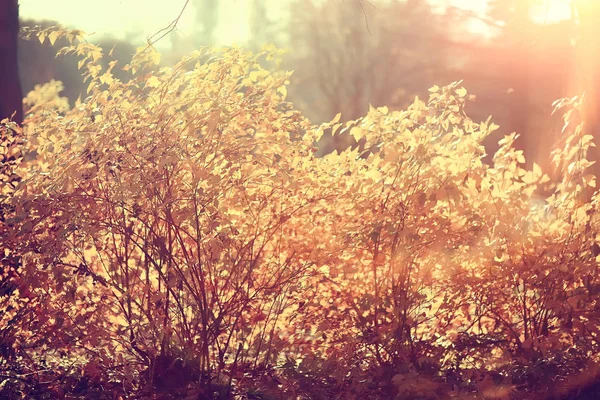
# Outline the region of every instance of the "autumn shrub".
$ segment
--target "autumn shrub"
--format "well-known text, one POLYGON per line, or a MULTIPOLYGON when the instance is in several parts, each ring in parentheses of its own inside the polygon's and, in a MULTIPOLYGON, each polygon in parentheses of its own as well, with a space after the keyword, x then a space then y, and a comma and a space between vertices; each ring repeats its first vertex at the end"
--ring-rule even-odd
POLYGON ((380 398, 444 398, 452 394, 476 393, 493 398, 561 396, 572 379, 593 381, 597 376, 598 282, 597 195, 594 176, 587 172, 586 150, 594 143, 573 116, 581 106, 577 98, 556 103, 565 112, 564 147, 555 151, 555 161, 563 180, 552 183, 535 163, 531 171, 524 168, 523 152, 514 149, 515 134, 504 137, 491 165, 484 165, 482 140, 496 127, 489 123, 473 123, 464 113, 466 91, 455 84, 444 88, 433 87, 428 105, 417 100, 408 110, 390 113, 386 108, 371 109, 367 116, 344 127, 364 145, 362 156, 359 148, 327 156, 320 161, 340 175, 335 187, 342 187, 329 214, 338 219, 328 235, 338 257, 316 288, 303 318, 322 340, 310 354, 321 351, 320 362, 334 365, 336 383, 350 386, 355 399, 379 394, 380 398))
POLYGON ((99 49, 85 42, 67 50, 82 54, 91 87, 90 97, 70 111, 47 102, 41 92, 53 90, 45 86, 27 100, 32 103, 26 133, 28 151, 36 151, 35 161, 22 166, 26 178, 10 202, 16 205, 4 243, 26 243, 21 268, 41 304, 36 325, 22 326, 22 337, 13 337, 13 347, 46 354, 66 355, 77 362, 71 368, 126 383, 126 387, 162 387, 169 392, 199 382, 221 388, 231 384, 235 366, 262 364, 278 358, 279 347, 273 332, 279 316, 298 287, 299 277, 310 273, 318 249, 292 235, 298 222, 307 219, 308 205, 320 199, 318 194, 308 198, 303 183, 293 177, 294 165, 312 156, 312 146, 300 141, 300 133, 309 128, 306 120, 284 103, 286 75, 273 76, 259 66, 260 57, 274 57, 269 51, 254 57, 234 49, 215 54, 213 59, 188 70, 184 67, 205 55, 199 52, 171 68, 157 70, 158 56, 152 49, 142 49, 127 68, 137 72, 152 67, 155 73, 125 84, 95 66, 99 49), (30 337, 32 328, 40 337, 30 337))
POLYGON ((465 112, 468 94, 458 83, 432 88, 427 103, 418 99, 404 111, 371 108, 365 117, 341 125, 339 114, 332 122, 314 127, 285 101, 288 73, 263 67, 278 56, 273 48, 254 55, 237 48, 196 52, 172 67, 159 67, 159 55, 152 48, 140 48, 126 69, 137 76, 125 83, 113 77, 114 63, 99 68, 100 49, 79 39, 79 32, 44 30, 40 38, 65 36, 77 44, 60 51, 80 55, 83 75, 89 85, 89 96, 71 108, 59 97, 60 85, 54 81, 27 95, 28 116, 24 128, 2 126, 2 263, 0 335, 0 394, 10 398, 104 397, 179 398, 278 398, 353 399, 542 398, 569 395, 597 379, 598 323, 598 197, 585 155, 593 140, 576 118, 579 98, 564 100, 555 105, 565 116, 563 148, 556 152, 555 161, 563 180, 553 183, 537 165, 526 170, 522 152, 514 148, 515 134, 504 137, 491 165, 484 164, 483 140, 496 129, 492 122, 474 123, 465 112), (313 146, 326 131, 353 136, 360 146, 317 158, 313 146))

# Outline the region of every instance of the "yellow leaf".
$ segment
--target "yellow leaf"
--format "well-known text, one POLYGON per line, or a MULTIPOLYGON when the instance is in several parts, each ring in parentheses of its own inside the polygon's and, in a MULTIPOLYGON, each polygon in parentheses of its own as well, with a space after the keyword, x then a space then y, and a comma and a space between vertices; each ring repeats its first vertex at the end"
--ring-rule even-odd
POLYGON ((95 63, 96 62, 102 58, 102 50, 99 48, 96 49, 90 52, 90 54, 95 63))
POLYGON ((321 139, 324 133, 324 130, 322 126, 320 126, 314 134, 314 141, 317 142, 321 139))
POLYGON ((112 74, 109 72, 107 72, 101 76, 100 77, 100 81, 103 83, 110 85, 112 84, 114 80, 112 74))
POLYGON ((534 162, 533 165, 533 173, 536 177, 537 178, 542 176, 542 172, 541 168, 538 164, 534 162))
POLYGON ((588 186, 591 187, 596 187, 596 179, 595 175, 591 174, 587 174, 582 178, 584 183, 588 186))
POLYGON ((466 96, 467 92, 468 91, 464 88, 458 88, 460 89, 456 89, 456 91, 455 91, 458 96, 461 97, 461 98, 466 96))
POLYGON ((277 90, 277 92, 281 94, 283 99, 285 99, 287 96, 287 89, 285 85, 284 86, 280 86, 277 90))
POLYGON ((263 79, 269 75, 269 72, 265 70, 259 70, 257 71, 253 71, 249 73, 249 77, 252 82, 257 82, 262 79, 263 79))
POLYGON ((155 88, 159 86, 160 86, 161 82, 156 76, 151 76, 146 82, 145 87, 155 88))
POLYGON ((59 36, 60 35, 58 31, 53 31, 55 32, 51 32, 48 36, 49 40, 52 46, 53 45, 54 45, 56 41, 59 36))
POLYGON ((587 134, 589 135, 584 135, 581 139, 581 146, 583 146, 589 143, 593 143, 594 138, 593 135, 591 135, 587 134))
POLYGON ((522 177, 522 181, 526 184, 531 184, 536 182, 537 180, 533 173, 529 171, 522 177))
POLYGON ((357 127, 353 127, 350 131, 350 135, 357 141, 361 141, 359 140, 364 136, 363 131, 361 128, 357 127))
POLYGON ((332 131, 331 130, 332 135, 335 135, 338 130, 342 125, 343 124, 339 123, 333 126, 332 131))

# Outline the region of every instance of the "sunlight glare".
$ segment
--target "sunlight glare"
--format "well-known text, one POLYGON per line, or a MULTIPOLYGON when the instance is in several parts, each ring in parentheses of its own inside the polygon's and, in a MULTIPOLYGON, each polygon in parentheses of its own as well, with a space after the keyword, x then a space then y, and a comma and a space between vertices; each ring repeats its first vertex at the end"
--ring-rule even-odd
POLYGON ((549 24, 558 23, 558 22, 571 19, 572 15, 571 8, 571 0, 544 0, 533 6, 532 13, 532 19, 536 22, 542 24, 549 24))
MULTIPOLYGON (((532 4, 531 16, 534 21, 538 23, 555 23, 561 21, 571 19, 571 0, 540 0, 532 4)), ((458 7, 470 10, 479 15, 485 15, 488 10, 488 0, 453 0, 452 4, 458 7)), ((581 0, 584 2, 590 2, 586 0, 581 0)))

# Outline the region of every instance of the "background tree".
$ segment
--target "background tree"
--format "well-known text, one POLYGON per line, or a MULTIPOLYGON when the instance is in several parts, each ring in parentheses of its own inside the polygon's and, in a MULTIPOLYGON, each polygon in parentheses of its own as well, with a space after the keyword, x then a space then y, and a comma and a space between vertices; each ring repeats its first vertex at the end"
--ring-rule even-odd
POLYGON ((475 120, 484 120, 491 115, 501 128, 486 140, 487 154, 493 154, 498 148, 497 142, 505 135, 516 131, 520 136, 515 145, 524 152, 527 161, 530 165, 534 162, 550 168, 550 151, 560 137, 561 121, 557 115, 550 118, 553 108, 552 103, 558 98, 571 97, 581 92, 572 85, 572 77, 576 75, 578 69, 572 40, 575 34, 573 22, 569 20, 553 20, 549 18, 545 6, 546 2, 527 1, 497 0, 489 2, 487 15, 474 15, 463 12, 455 13, 453 21, 456 26, 465 26, 468 22, 476 20, 479 28, 486 35, 466 35, 467 39, 453 35, 448 44, 454 57, 463 61, 452 69, 452 80, 463 79, 469 90, 477 96, 476 101, 468 106, 470 116, 475 120))
POLYGON ((250 26, 250 38, 248 42, 248 47, 253 50, 258 51, 264 44, 273 43, 281 45, 278 35, 281 31, 285 31, 285 27, 282 27, 269 16, 269 8, 265 1, 257 0, 252 0, 252 9, 251 9, 249 22, 250 26))
MULTIPOLYGON (((53 46, 46 41, 42 44, 33 34, 31 38, 23 35, 19 40, 19 48, 18 57, 20 80, 25 95, 34 89, 36 85, 44 84, 52 80, 60 81, 63 85, 61 96, 68 98, 70 103, 74 104, 77 99, 85 96, 86 85, 81 81, 81 73, 78 68, 77 57, 73 55, 66 55, 56 56, 56 49, 69 45, 65 38, 57 39, 53 46)), ((135 46, 126 40, 118 40, 107 37, 97 40, 97 45, 102 48, 107 56, 100 61, 103 67, 107 68, 110 61, 117 61, 117 67, 112 70, 114 76, 125 81, 130 78, 130 74, 125 73, 120 67, 124 66, 135 52, 135 46)), ((25 31, 30 30, 45 29, 59 25, 59 21, 47 21, 25 20, 20 23, 25 31)))
POLYGON ((17 58, 17 36, 19 31, 18 8, 18 4, 17 0, 5 0, 0 3, 0 112, 0 119, 10 117, 14 115, 13 120, 18 123, 22 123, 23 116, 22 111, 22 92, 19 80, 17 58))
MULTIPOLYGON (((444 45, 436 38, 443 36, 446 28, 440 15, 433 13, 429 2, 422 0, 413 0, 405 2, 341 3, 335 0, 322 2, 299 1, 292 4, 291 19, 289 27, 289 47, 294 50, 289 54, 287 68, 295 70, 290 89, 290 99, 314 122, 322 122, 341 112, 343 120, 353 120, 365 114, 369 108, 369 104, 404 106, 417 94, 425 92, 429 82, 443 80, 446 70, 444 45)), ((323 152, 327 152, 334 148, 343 148, 353 141, 347 136, 339 136, 336 143, 324 144, 323 152)))
MULTIPOLYGON (((56 49, 67 45, 66 40, 60 39, 55 43, 56 47, 52 46, 48 43, 41 43, 33 34, 31 38, 25 33, 19 40, 19 45, 18 60, 22 87, 25 95, 32 90, 38 85, 46 83, 52 80, 62 81, 64 88, 60 95, 69 98, 73 103, 80 95, 84 89, 77 66, 77 57, 69 56, 56 57, 56 49)), ((28 30, 45 29, 58 25, 57 21, 47 21, 25 20, 20 23, 26 33, 28 30)))
POLYGON ((195 17, 198 30, 198 35, 197 40, 200 45, 208 45, 213 44, 215 39, 214 35, 219 22, 219 5, 217 0, 194 0, 193 4, 195 8, 195 17))
MULTIPOLYGON (((558 98, 585 94, 581 118, 586 122, 586 131, 597 136, 599 123, 597 110, 598 100, 598 43, 596 22, 599 15, 599 9, 595 2, 572 1, 570 18, 559 21, 551 21, 549 13, 551 2, 536 0, 519 1, 511 0, 495 0, 490 3, 490 18, 502 24, 495 46, 488 46, 497 56, 495 65, 501 66, 487 70, 497 76, 504 87, 509 87, 510 96, 502 96, 507 100, 508 128, 522 134, 516 145, 524 149, 529 160, 549 166, 551 149, 561 138, 560 125, 556 119, 546 118, 552 112, 552 102, 558 98)), ((485 51, 479 52, 482 62, 473 64, 473 72, 486 70, 480 66, 484 63, 489 63, 491 52, 485 51)), ((598 160, 597 149, 590 149, 590 159, 598 160)))

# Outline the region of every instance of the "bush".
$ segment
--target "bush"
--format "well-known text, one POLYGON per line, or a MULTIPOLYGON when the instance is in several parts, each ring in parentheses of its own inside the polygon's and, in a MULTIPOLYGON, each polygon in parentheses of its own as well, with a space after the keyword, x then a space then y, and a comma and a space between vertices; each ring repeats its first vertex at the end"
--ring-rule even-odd
POLYGON ((575 98, 556 105, 565 109, 565 148, 555 154, 563 179, 552 183, 537 165, 526 171, 522 153, 513 147, 516 134, 504 138, 491 166, 483 163, 483 139, 496 128, 491 122, 474 123, 463 112, 468 95, 459 83, 433 88, 427 104, 417 99, 405 112, 372 107, 364 118, 343 125, 336 121, 314 127, 285 101, 288 74, 261 67, 278 55, 270 48, 255 56, 237 48, 195 53, 171 68, 159 68, 155 50, 142 48, 125 68, 138 76, 125 84, 97 65, 101 50, 84 42, 67 49, 80 55, 91 95, 71 109, 57 99, 58 85, 41 87, 27 97, 30 110, 21 136, 3 126, 3 184, 1 236, 4 250, 0 325, 2 352, 0 393, 6 398, 75 396, 89 398, 138 396, 148 398, 396 398, 400 399, 489 398, 540 398, 554 394, 570 394, 596 379, 598 277, 597 196, 584 154, 593 143, 571 115, 580 105, 575 98), (361 146, 315 159, 313 145, 325 131, 352 135, 361 146))

